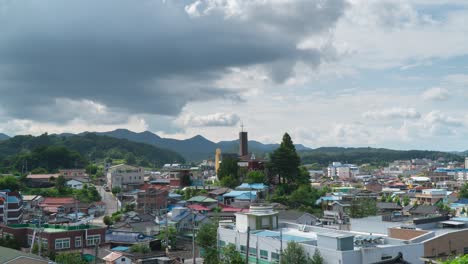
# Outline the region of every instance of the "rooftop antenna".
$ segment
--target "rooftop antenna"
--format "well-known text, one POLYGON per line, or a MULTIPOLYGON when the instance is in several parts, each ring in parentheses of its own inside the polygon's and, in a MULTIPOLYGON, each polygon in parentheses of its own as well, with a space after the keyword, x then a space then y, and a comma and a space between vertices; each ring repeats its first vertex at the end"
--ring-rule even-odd
POLYGON ((242 120, 241 123, 241 132, 244 132, 244 125, 242 120))

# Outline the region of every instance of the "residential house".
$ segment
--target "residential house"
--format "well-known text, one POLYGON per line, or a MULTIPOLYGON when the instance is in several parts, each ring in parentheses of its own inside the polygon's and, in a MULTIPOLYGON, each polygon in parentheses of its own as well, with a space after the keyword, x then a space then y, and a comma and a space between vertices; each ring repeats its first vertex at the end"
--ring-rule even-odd
POLYGON ((392 202, 377 202, 376 206, 380 214, 386 214, 391 213, 397 211, 401 211, 403 207, 402 206, 392 202))
POLYGON ((208 193, 208 196, 218 201, 222 202, 223 200, 223 195, 231 191, 233 191, 229 188, 222 187, 213 190, 208 193))
POLYGON ((33 187, 34 188, 42 188, 55 186, 53 182, 61 175, 59 174, 30 174, 26 176, 26 180, 29 186, 33 187))
POLYGON ((89 177, 85 170, 86 169, 61 169, 63 170, 59 170, 59 174, 63 176, 65 179, 69 180, 73 179, 78 180, 82 182, 87 182, 89 181, 89 177))
POLYGON ((72 188, 73 189, 79 190, 83 189, 84 184, 83 182, 78 180, 72 179, 73 180, 68 180, 65 185, 68 187, 72 188))
POLYGON ((117 252, 111 252, 106 256, 102 259, 105 261, 105 264, 131 264, 131 259, 125 256, 121 253, 117 252))
POLYGON ((39 206, 39 203, 43 201, 44 199, 42 196, 38 195, 22 195, 23 201, 23 209, 24 219, 30 219, 36 212, 39 206))
POLYGON ((110 244, 111 248, 119 246, 129 246, 137 244, 145 243, 150 245, 150 248, 152 248, 154 244, 160 242, 159 240, 154 237, 154 235, 146 235, 140 232, 125 231, 117 230, 108 230, 105 234, 105 241, 110 244))
POLYGON ((27 253, 17 250, 5 247, 0 247, 0 263, 17 264, 46 264, 51 263, 46 259, 33 254, 27 253))
POLYGON ((18 192, 11 192, 7 190, 3 191, 0 191, 0 223, 21 223, 23 218, 23 207, 24 209, 22 197, 18 192))
POLYGON ((43 201, 39 203, 39 207, 40 207, 44 214, 54 214, 59 217, 64 216, 69 213, 75 210, 75 207, 77 207, 79 203, 79 201, 71 197, 48 197, 43 200, 43 201))
POLYGON ((42 226, 40 233, 38 233, 36 225, 20 224, 11 224, 9 225, 0 225, 3 234, 7 233, 16 239, 20 243, 22 247, 29 247, 33 246, 33 236, 35 241, 34 243, 38 243, 40 236, 43 250, 50 252, 64 251, 82 249, 80 248, 94 247, 97 245, 102 246, 105 242, 105 227, 101 227, 89 225, 70 226, 58 225, 50 225, 46 224, 42 226))
POLYGON ((121 187, 124 191, 137 189, 144 184, 144 171, 142 168, 128 165, 124 164, 113 166, 108 169, 107 176, 107 184, 111 189, 115 187, 121 187))

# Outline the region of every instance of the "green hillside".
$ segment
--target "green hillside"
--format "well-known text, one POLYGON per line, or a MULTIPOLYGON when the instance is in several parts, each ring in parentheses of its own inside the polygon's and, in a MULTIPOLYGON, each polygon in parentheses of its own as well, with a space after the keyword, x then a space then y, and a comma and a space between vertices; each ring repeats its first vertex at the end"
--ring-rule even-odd
POLYGON ((419 158, 428 158, 434 160, 441 158, 450 161, 462 161, 465 159, 461 156, 456 154, 446 152, 422 150, 395 150, 380 148, 372 148, 368 147, 358 148, 328 147, 323 147, 312 150, 300 152, 301 159, 303 164, 309 164, 316 163, 325 166, 334 161, 339 161, 348 163, 361 164, 371 163, 373 164, 384 165, 395 160, 405 160, 419 158))
POLYGON ((50 172, 56 171, 61 168, 69 168, 84 167, 90 162, 100 162, 106 159, 124 159, 136 165, 152 167, 154 166, 158 167, 165 163, 184 162, 184 158, 180 155, 172 151, 155 147, 147 144, 128 141, 129 140, 91 134, 79 136, 67 136, 49 135, 45 134, 37 137, 31 136, 17 136, 0 142, 0 165, 3 172, 21 171, 25 165, 29 171, 36 168, 43 168, 50 172))

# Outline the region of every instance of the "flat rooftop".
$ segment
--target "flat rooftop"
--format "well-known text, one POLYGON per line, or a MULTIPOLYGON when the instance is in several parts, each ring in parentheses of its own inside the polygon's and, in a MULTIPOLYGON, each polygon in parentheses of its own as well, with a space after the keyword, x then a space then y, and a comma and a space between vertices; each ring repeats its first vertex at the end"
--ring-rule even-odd
MULTIPOLYGON (((78 230, 93 229, 97 229, 104 228, 100 226, 88 225, 80 225, 76 226, 62 225, 55 225, 45 224, 40 226, 45 229, 42 230, 47 233, 57 233, 61 232, 78 230)), ((38 228, 38 226, 34 224, 11 224, 7 227, 14 228, 29 228, 31 229, 38 228)))

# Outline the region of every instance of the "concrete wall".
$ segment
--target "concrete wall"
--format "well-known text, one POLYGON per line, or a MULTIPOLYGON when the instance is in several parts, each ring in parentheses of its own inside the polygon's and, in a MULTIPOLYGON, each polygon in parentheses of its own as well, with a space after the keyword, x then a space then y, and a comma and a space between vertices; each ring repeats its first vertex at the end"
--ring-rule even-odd
POLYGON ((448 255, 453 254, 468 254, 468 229, 464 229, 462 230, 453 232, 441 235, 425 241, 424 244, 424 257, 432 257, 446 254, 448 255))

